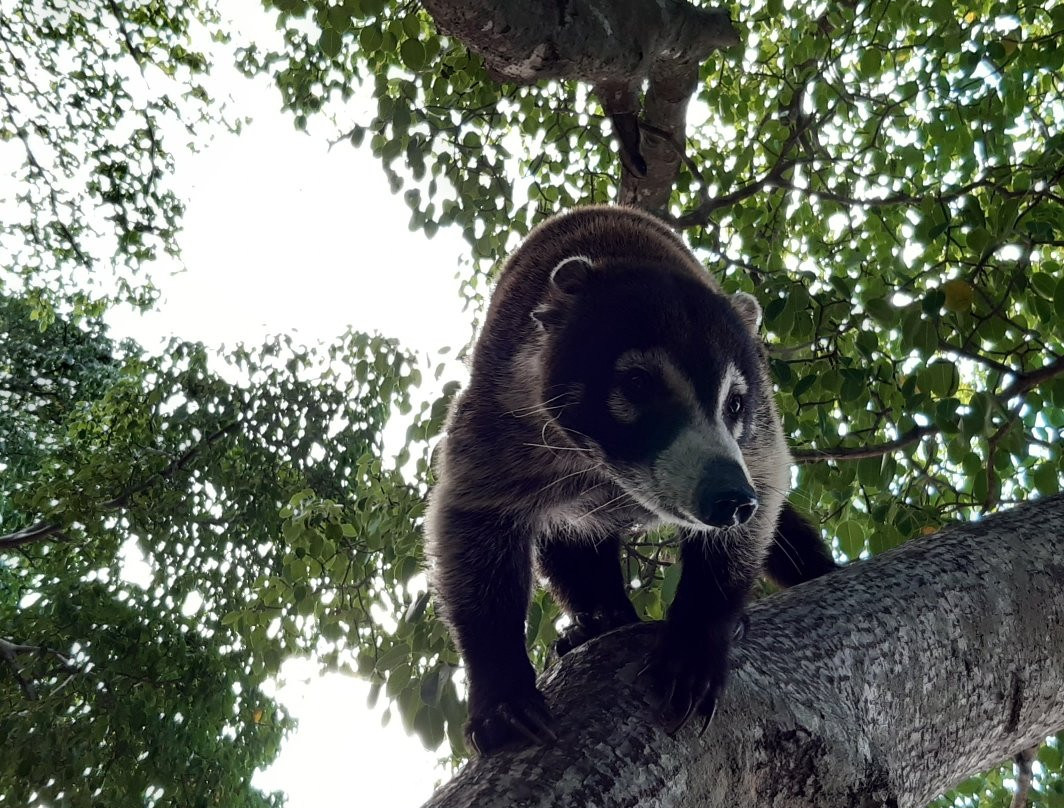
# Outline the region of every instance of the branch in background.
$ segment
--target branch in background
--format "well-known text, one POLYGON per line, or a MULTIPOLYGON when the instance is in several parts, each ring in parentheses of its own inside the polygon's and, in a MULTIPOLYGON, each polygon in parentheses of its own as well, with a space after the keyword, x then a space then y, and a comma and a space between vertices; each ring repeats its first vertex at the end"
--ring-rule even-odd
MULTIPOLYGON (((916 427, 895 439, 884 443, 870 446, 835 447, 823 449, 809 448, 791 450, 795 463, 802 464, 824 461, 834 461, 851 460, 882 456, 914 444, 929 436, 938 434, 942 431, 936 426, 929 425, 916 427)), ((1011 369, 1003 371, 1014 376, 1014 381, 995 398, 1003 409, 1008 410, 1008 401, 1022 396, 1039 385, 1064 374, 1064 357, 1056 360, 1042 367, 1023 373, 1019 373, 1011 369)), ((950 345, 949 350, 955 349, 950 345)))
MULTIPOLYGON (((55 226, 60 232, 81 265, 90 269, 94 266, 92 259, 82 250, 79 240, 61 216, 61 204, 57 190, 52 178, 37 159, 32 147, 28 132, 25 126, 17 124, 17 110, 0 83, 0 97, 6 109, 8 119, 15 128, 15 132, 23 146, 27 164, 31 170, 47 187, 50 208, 55 220, 55 226)), ((8 46, 8 53, 14 65, 22 67, 22 63, 12 54, 8 46)))
MULTIPOLYGON (((732 205, 764 189, 777 189, 798 193, 850 207, 873 209, 903 205, 914 207, 929 201, 941 204, 961 198, 978 189, 992 189, 994 194, 1008 198, 1023 198, 1030 195, 1030 191, 1019 191, 1002 187, 999 180, 992 178, 983 178, 949 189, 939 189, 933 193, 897 193, 876 197, 855 197, 825 188, 814 188, 807 185, 797 185, 785 175, 800 161, 791 154, 791 147, 813 133, 829 118, 831 113, 815 117, 805 116, 780 150, 778 162, 760 179, 751 181, 732 192, 715 197, 704 198, 697 207, 670 220, 673 226, 681 229, 707 226, 714 212, 732 205)), ((1034 192, 1041 197, 1059 201, 1050 190, 1034 192)))
POLYGON ((707 224, 712 213, 719 209, 733 205, 767 188, 779 186, 785 173, 796 165, 794 160, 786 159, 778 162, 775 167, 761 178, 750 182, 727 194, 705 199, 695 210, 672 219, 673 226, 682 229, 707 224))
MULTIPOLYGON (((235 431, 241 422, 235 421, 211 434, 193 446, 161 470, 151 475, 141 482, 127 489, 115 497, 99 503, 99 509, 105 512, 119 510, 127 506, 132 497, 148 489, 157 483, 170 478, 185 468, 201 453, 235 431)), ((47 519, 43 519, 22 529, 0 537, 0 551, 16 548, 20 546, 52 537, 61 538, 63 527, 61 523, 47 519)))
MULTIPOLYGON (((733 191, 716 197, 703 196, 702 200, 696 208, 680 216, 671 219, 673 226, 681 229, 708 224, 710 215, 717 210, 733 205, 767 188, 786 188, 792 185, 785 177, 797 165, 808 160, 807 156, 797 157, 792 153, 796 146, 804 147, 808 141, 831 116, 833 109, 817 116, 800 114, 803 93, 795 92, 791 107, 787 112, 786 119, 791 122, 790 133, 779 150, 779 156, 774 166, 760 179, 753 180, 733 191)), ((704 190, 706 182, 700 173, 696 173, 704 190)))
POLYGON ((1013 382, 1002 392, 1000 399, 1005 402, 1012 398, 1023 395, 1035 387, 1064 373, 1064 358, 1057 358, 1057 360, 1037 369, 1020 374, 1016 374, 1013 382))
POLYGON ((792 451, 795 463, 803 464, 828 460, 834 461, 853 460, 876 457, 888 454, 919 442, 929 435, 938 434, 939 428, 932 426, 919 426, 891 441, 873 446, 839 447, 821 450, 817 449, 797 449, 792 451))
POLYGON ((945 351, 950 352, 983 365, 988 368, 995 370, 1003 374, 1010 375, 1015 374, 1015 370, 1009 366, 971 350, 958 346, 954 345, 940 338, 939 343, 939 348, 945 351))
POLYGON ((553 13, 547 13, 545 5, 519 0, 424 0, 423 5, 441 30, 454 37, 483 58, 488 71, 500 81, 529 85, 547 79, 584 81, 592 85, 617 134, 623 166, 620 199, 653 211, 665 208, 681 162, 687 104, 698 84, 698 67, 713 51, 739 44, 740 38, 725 9, 702 9, 682 0, 556 0, 553 13), (640 135, 638 89, 649 80, 641 117, 664 136, 640 135))
POLYGON ((1017 785, 1011 803, 1011 808, 1026 808, 1028 796, 1032 781, 1032 762, 1036 759, 1039 747, 1035 746, 1017 753, 1014 758, 1014 763, 1017 769, 1016 776, 1017 785))
POLYGON ((7 663, 14 677, 27 700, 36 700, 38 696, 34 683, 26 678, 23 674, 17 658, 19 654, 25 653, 35 650, 35 647, 16 644, 0 637, 0 658, 7 663))

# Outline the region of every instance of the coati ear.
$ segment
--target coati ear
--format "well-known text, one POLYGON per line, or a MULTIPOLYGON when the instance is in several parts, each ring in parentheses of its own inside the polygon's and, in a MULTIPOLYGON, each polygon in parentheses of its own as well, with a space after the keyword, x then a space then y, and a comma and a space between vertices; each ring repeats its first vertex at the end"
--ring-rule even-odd
POLYGON ((730 297, 731 305, 742 320, 752 332, 757 332, 760 326, 762 318, 762 310, 758 301, 753 295, 745 292, 737 292, 730 297))
POLYGON ((582 255, 574 255, 564 259, 555 266, 550 274, 550 288, 547 302, 532 311, 531 317, 544 329, 548 330, 561 324, 565 319, 568 299, 578 294, 585 285, 593 270, 591 259, 582 255))
POLYGON ((583 287, 590 276, 593 266, 590 258, 582 255, 575 255, 564 259, 555 266, 550 275, 552 287, 566 295, 573 295, 578 293, 583 287))

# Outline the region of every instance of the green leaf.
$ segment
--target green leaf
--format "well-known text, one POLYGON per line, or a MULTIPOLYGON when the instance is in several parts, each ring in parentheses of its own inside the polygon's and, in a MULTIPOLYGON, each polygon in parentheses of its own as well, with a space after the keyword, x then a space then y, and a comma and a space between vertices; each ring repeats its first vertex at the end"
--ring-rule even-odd
POLYGON ((882 61, 882 54, 878 49, 872 48, 867 48, 861 55, 859 62, 861 72, 867 76, 878 74, 880 72, 882 61))
POLYGON ((400 55, 402 60, 406 67, 413 71, 419 71, 424 67, 426 55, 424 47, 420 41, 416 39, 411 38, 403 41, 400 46, 400 55))
POLYGON ((411 650, 409 646, 400 643, 395 645, 379 656, 376 662, 376 670, 384 672, 390 671, 411 659, 411 650))
POLYGON ((526 622, 526 646, 531 647, 538 636, 542 617, 542 608, 539 603, 534 601, 530 606, 526 622))
POLYGON ((342 44, 342 39, 340 33, 331 28, 327 28, 322 31, 319 40, 319 47, 325 56, 331 58, 335 58, 340 52, 342 44))
POLYGON ((863 458, 857 462, 857 466, 858 470, 857 475, 862 485, 874 487, 879 485, 881 471, 883 464, 883 457, 872 457, 870 458, 863 458))
POLYGON ((670 605, 674 599, 681 575, 682 571, 682 566, 678 563, 674 563, 665 568, 663 577, 663 581, 661 589, 661 599, 665 606, 670 605))
POLYGON ((867 301, 865 304, 865 309, 871 317, 880 322, 886 324, 895 324, 899 321, 900 314, 899 310, 892 306, 887 300, 879 298, 867 301))
POLYGON ((438 705, 440 700, 442 683, 441 678, 441 668, 438 666, 431 669, 422 677, 420 687, 419 694, 422 702, 427 705, 434 706, 438 705))
POLYGON ((791 392, 792 396, 797 399, 809 390, 815 384, 817 380, 816 376, 810 375, 802 378, 797 382, 791 392))
POLYGON ((362 52, 367 53, 374 53, 381 47, 383 40, 381 29, 378 24, 370 24, 362 28, 359 34, 359 42, 362 52))
POLYGON ((981 255, 986 248, 990 245, 991 239, 990 233, 984 227, 975 227, 967 233, 966 240, 967 244, 976 255, 981 255))
POLYGON ((938 336, 936 324, 929 320, 920 319, 917 323, 915 330, 912 336, 914 346, 925 356, 931 356, 938 350, 938 336))
POLYGON ((243 613, 240 611, 231 611, 224 615, 221 620, 221 624, 224 626, 230 626, 236 624, 241 618, 243 613))
POLYGON ((860 524, 853 520, 845 520, 838 525, 835 532, 842 552, 850 559, 857 559, 865 548, 865 538, 864 531, 860 524))
POLYGON ((1031 473, 1031 479, 1039 493, 1044 496, 1049 496, 1057 493, 1060 489, 1060 480, 1061 472, 1056 463, 1050 462, 1044 462, 1037 465, 1031 473))
POLYGON ((442 712, 425 704, 417 712, 413 720, 413 729, 427 749, 434 750, 439 747, 444 738, 444 726, 442 712))
POLYGON ((1038 760, 1048 769, 1052 771, 1059 771, 1063 762, 1061 750, 1059 746, 1055 746, 1048 744, 1044 744, 1039 748, 1038 755, 1038 760))

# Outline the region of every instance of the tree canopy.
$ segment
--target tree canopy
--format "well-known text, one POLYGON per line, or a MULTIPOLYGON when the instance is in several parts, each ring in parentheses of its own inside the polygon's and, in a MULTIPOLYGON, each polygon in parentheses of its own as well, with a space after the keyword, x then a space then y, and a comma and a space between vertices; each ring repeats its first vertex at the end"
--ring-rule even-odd
MULTIPOLYGON (((160 356, 108 338, 98 317, 114 300, 152 303, 151 271, 162 254, 178 254, 182 204, 170 188, 171 150, 227 122, 226 112, 207 88, 208 39, 233 40, 241 70, 272 77, 298 128, 319 117, 354 147, 370 149, 410 210, 411 239, 458 227, 476 261, 462 290, 476 310, 503 255, 541 218, 577 204, 623 200, 644 204, 676 226, 728 291, 749 290, 761 301, 781 412, 800 467, 792 499, 822 527, 842 559, 874 554, 946 524, 1059 491, 1064 480, 1064 5, 991 0, 958 6, 937 0, 874 0, 865 4, 762 1, 732 12, 738 45, 698 53, 685 112, 661 101, 670 79, 624 53, 559 33, 591 12, 574 0, 532 20, 511 0, 469 4, 479 12, 556 32, 530 73, 505 72, 506 50, 468 39, 442 2, 388 3, 383 0, 269 0, 283 43, 276 49, 247 40, 211 4, 114 1, 83 11, 58 3, 14 2, 0 12, 0 135, 17 165, 0 232, 0 732, 13 752, 0 760, 0 794, 15 804, 273 804, 248 786, 249 773, 272 758, 291 722, 260 688, 290 653, 368 677, 428 746, 462 759, 459 659, 425 594, 419 531, 431 440, 441 428, 448 397, 413 412, 420 363, 389 339, 351 331, 330 345, 306 348, 283 338, 220 356, 178 339, 160 356), (670 166, 667 183, 623 167, 602 99, 611 79, 640 119, 647 161, 670 166), (386 455, 381 431, 392 416, 408 419, 408 446, 397 459, 386 455), (371 117, 352 118, 355 96, 372 100, 371 117), (131 558, 149 570, 134 581, 131 558)), ((661 618, 678 579, 667 549, 650 538, 625 549, 634 602, 645 617, 661 618)), ((1059 737, 1039 751, 1034 803, 1064 805, 1059 737)), ((1009 799, 1008 767, 966 783, 942 804, 998 805, 1009 799)), ((556 632, 557 607, 539 593, 527 621, 532 659, 543 665, 556 632)))

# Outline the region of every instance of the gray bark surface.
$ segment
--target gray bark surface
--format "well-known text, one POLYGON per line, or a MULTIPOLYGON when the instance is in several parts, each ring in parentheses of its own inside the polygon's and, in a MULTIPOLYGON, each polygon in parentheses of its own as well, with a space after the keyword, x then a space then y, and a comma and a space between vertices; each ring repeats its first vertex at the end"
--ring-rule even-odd
POLYGON ((713 722, 701 738, 696 721, 670 739, 660 730, 647 684, 637 676, 652 645, 658 625, 647 624, 619 630, 574 651, 542 675, 540 683, 556 718, 557 744, 472 761, 427 803, 427 808, 511 806, 860 806, 920 806, 960 781, 1036 744, 1064 726, 1064 495, 1029 503, 978 522, 959 524, 833 574, 760 601, 749 609, 749 629, 734 651, 732 677, 713 722))
POLYGON ((665 209, 685 151, 686 106, 698 85, 698 67, 713 51, 739 44, 740 38, 725 9, 699 7, 683 0, 557 0, 537 3, 526 0, 422 0, 439 28, 482 57, 490 73, 500 81, 528 84, 550 79, 585 81, 592 85, 608 116, 631 116, 629 127, 636 128, 636 117, 644 123, 641 146, 637 130, 633 142, 618 144, 627 169, 622 173, 620 201, 655 211, 665 209), (641 152, 646 165, 645 177, 631 172, 631 151, 641 152), (645 81, 648 86, 640 108, 641 88, 645 81))
POLYGON ((423 5, 443 32, 455 37, 483 58, 488 69, 502 80, 525 84, 549 79, 578 80, 593 83, 646 78, 655 64, 663 61, 702 62, 713 50, 737 44, 739 38, 725 10, 700 8, 682 0, 556 0, 552 2, 529 2, 525 0, 423 0, 423 5))

